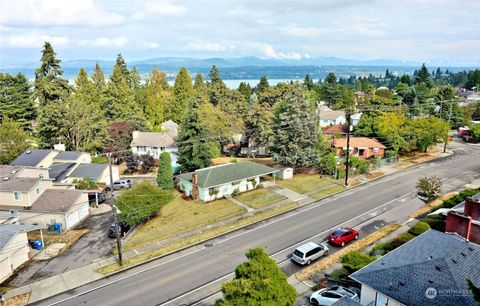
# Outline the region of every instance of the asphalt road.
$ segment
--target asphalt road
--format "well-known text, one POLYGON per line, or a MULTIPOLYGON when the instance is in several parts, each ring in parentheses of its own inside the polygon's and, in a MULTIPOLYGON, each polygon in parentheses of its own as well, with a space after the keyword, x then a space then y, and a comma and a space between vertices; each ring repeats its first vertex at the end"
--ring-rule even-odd
MULTIPOLYGON (((265 246, 267 252, 280 262, 287 260, 292 248, 300 242, 328 231, 332 228, 347 222, 351 223, 358 219, 358 225, 373 212, 393 208, 391 204, 401 205, 400 199, 413 194, 417 178, 424 175, 436 175, 444 179, 447 190, 462 186, 480 174, 480 147, 452 144, 452 148, 456 149, 456 154, 446 158, 405 170, 340 194, 296 210, 290 213, 213 240, 208 244, 193 247, 173 255, 162 258, 141 266, 43 301, 45 305, 60 302, 61 305, 160 305, 172 300, 172 304, 176 304, 186 299, 176 299, 180 296, 186 296, 195 289, 230 274, 238 264, 245 260, 244 254, 250 247, 265 246)), ((293 267, 287 273, 294 273, 297 268, 293 267)))

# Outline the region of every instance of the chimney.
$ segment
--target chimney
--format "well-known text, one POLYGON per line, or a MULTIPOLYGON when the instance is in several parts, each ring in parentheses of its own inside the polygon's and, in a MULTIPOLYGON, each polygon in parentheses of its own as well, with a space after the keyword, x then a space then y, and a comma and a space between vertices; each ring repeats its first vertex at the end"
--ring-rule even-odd
POLYGON ((198 175, 194 173, 192 175, 192 197, 193 199, 197 199, 199 198, 198 183, 198 175))
POLYGON ((65 151, 65 145, 60 143, 56 144, 54 144, 54 150, 59 151, 65 151))
POLYGON ((192 173, 192 184, 197 185, 198 183, 198 175, 194 173, 193 175, 192 173))
POLYGON ((480 202, 478 197, 470 197, 465 200, 464 215, 469 216, 474 220, 480 220, 480 202))

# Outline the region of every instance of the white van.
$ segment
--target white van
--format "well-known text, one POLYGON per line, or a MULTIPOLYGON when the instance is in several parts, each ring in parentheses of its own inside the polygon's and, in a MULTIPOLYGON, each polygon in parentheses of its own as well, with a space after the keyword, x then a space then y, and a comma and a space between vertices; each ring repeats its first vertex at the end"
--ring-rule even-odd
POLYGON ((291 259, 299 264, 303 265, 307 264, 308 265, 313 261, 323 256, 327 256, 329 250, 327 246, 321 245, 313 242, 309 242, 302 245, 295 250, 292 255, 291 259))

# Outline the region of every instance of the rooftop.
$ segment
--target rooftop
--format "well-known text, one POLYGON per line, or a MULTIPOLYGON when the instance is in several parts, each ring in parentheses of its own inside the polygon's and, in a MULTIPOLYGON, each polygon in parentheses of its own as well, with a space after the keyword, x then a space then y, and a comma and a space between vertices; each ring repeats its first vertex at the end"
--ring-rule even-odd
POLYGON ((326 127, 322 128, 322 133, 325 134, 346 134, 347 132, 347 125, 333 125, 326 127))
MULTIPOLYGON (((372 138, 362 137, 350 137, 350 147, 352 148, 356 147, 357 148, 387 148, 383 144, 376 140, 372 138)), ((345 138, 341 138, 339 139, 335 139, 334 146, 337 148, 346 148, 347 146, 347 139, 345 138)))
POLYGON ((80 163, 69 175, 69 177, 80 178, 90 178, 95 179, 97 178, 104 173, 105 169, 107 169, 109 165, 103 164, 98 164, 80 163))
POLYGON ((430 230, 394 250, 349 276, 355 280, 367 285, 384 294, 406 305, 427 306, 441 306, 445 305, 454 306, 476 305, 473 297, 467 287, 466 279, 470 279, 476 287, 480 286, 480 245, 468 242, 456 235, 451 235, 433 230, 430 230), (438 295, 432 299, 427 298, 425 293, 428 288, 435 288, 438 295), (442 292, 452 292, 452 294, 438 294, 442 292))
POLYGON ((70 170, 77 164, 75 163, 53 163, 49 168, 49 177, 52 178, 55 182, 59 182, 63 180, 67 175, 70 170))
POLYGON ((192 175, 194 174, 198 175, 198 186, 202 188, 208 188, 236 181, 270 174, 279 171, 273 168, 249 161, 244 161, 242 162, 225 164, 196 170, 195 172, 184 173, 176 176, 187 181, 192 182, 192 175))
POLYGON ((0 165, 0 177, 13 177, 17 175, 17 173, 24 169, 24 166, 3 165, 0 165))
POLYGON ((175 143, 176 133, 170 132, 147 132, 133 131, 133 139, 130 146, 138 146, 159 147, 176 147, 175 143))
POLYGON ((16 191, 23 192, 27 192, 31 190, 41 179, 39 178, 23 178, 11 177, 7 179, 7 177, 3 177, 1 181, 0 182, 0 191, 4 192, 5 191, 9 192, 8 191, 12 192, 16 191))
POLYGON ((85 152, 71 151, 61 151, 53 158, 56 160, 67 160, 65 161, 71 160, 75 160, 79 158, 82 154, 89 154, 85 152))
POLYGON ((0 224, 0 251, 7 245, 9 241, 13 239, 17 233, 23 232, 27 232, 28 231, 43 228, 40 226, 28 225, 10 224, 6 225, 2 224, 0 224))
POLYGON ((344 117, 345 117, 345 113, 342 111, 318 111, 317 114, 320 120, 334 120, 341 116, 344 117))
POLYGON ((54 152, 53 150, 47 149, 28 149, 25 151, 12 162, 11 161, 11 165, 28 166, 35 166, 39 163, 52 152, 54 152))
POLYGON ((32 211, 47 212, 67 212, 73 205, 77 203, 80 197, 86 193, 80 190, 64 189, 46 189, 43 193, 33 204, 30 210, 32 211))

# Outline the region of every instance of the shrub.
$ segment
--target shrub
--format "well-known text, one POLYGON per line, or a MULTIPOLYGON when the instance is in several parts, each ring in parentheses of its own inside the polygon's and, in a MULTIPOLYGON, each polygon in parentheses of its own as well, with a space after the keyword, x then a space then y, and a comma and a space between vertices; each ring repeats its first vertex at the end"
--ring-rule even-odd
POLYGON ((355 271, 360 269, 375 260, 374 258, 366 254, 362 253, 358 251, 351 251, 341 257, 341 262, 344 267, 352 271, 355 271))
POLYGON ((240 194, 240 192, 238 188, 237 188, 233 190, 232 195, 233 196, 235 197, 236 196, 240 194))
POLYGON ((235 158, 231 159, 230 158, 230 163, 238 163, 238 160, 235 158))
POLYGON ((391 244, 390 242, 386 242, 377 245, 371 250, 370 254, 371 256, 378 255, 382 255, 386 254, 390 249, 391 251, 391 244))
POLYGON ((370 164, 371 163, 367 160, 364 160, 357 157, 352 157, 349 161, 349 166, 355 169, 355 172, 360 173, 365 173, 368 171, 370 164))
POLYGON ((421 221, 420 221, 418 222, 408 230, 408 233, 413 234, 411 235, 417 236, 431 229, 428 223, 421 221))
POLYGON ((259 183, 256 187, 256 189, 263 189, 264 188, 263 184, 259 183))
POLYGON ((348 277, 349 273, 349 271, 344 268, 342 268, 337 270, 336 270, 331 274, 329 278, 335 280, 339 280, 346 279, 348 277))
POLYGON ((97 188, 97 184, 96 183, 93 179, 87 178, 84 178, 80 179, 76 179, 72 182, 76 185, 76 189, 83 190, 92 190, 97 188))
POLYGON ((108 159, 107 157, 103 155, 98 155, 100 156, 96 156, 92 157, 92 159, 91 163, 102 164, 106 164, 108 163, 108 159))
POLYGON ((155 166, 155 160, 153 156, 149 155, 141 155, 139 159, 140 159, 140 162, 143 173, 149 173, 155 166))
POLYGON ((437 230, 443 232, 445 231, 445 222, 446 218, 444 215, 440 214, 436 215, 433 215, 429 216, 425 219, 422 221, 429 225, 431 229, 437 230))
POLYGON ((345 170, 342 166, 341 168, 337 168, 336 178, 339 179, 344 179, 345 177, 345 170))
POLYGON ((429 201, 435 198, 440 194, 442 187, 442 183, 440 178, 435 176, 431 176, 431 177, 424 176, 419 178, 416 185, 417 193, 422 196, 426 197, 429 201))
POLYGON ((404 233, 398 237, 392 240, 390 244, 390 251, 395 249, 400 246, 414 238, 416 237, 407 232, 405 233, 404 233))
POLYGON ((173 179, 173 173, 171 163, 171 158, 169 153, 167 152, 162 152, 159 157, 158 164, 158 166, 157 179, 156 179, 158 187, 162 189, 170 190, 174 188, 173 179))

